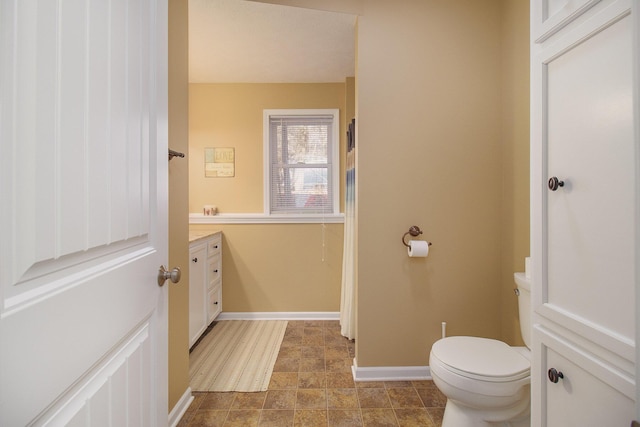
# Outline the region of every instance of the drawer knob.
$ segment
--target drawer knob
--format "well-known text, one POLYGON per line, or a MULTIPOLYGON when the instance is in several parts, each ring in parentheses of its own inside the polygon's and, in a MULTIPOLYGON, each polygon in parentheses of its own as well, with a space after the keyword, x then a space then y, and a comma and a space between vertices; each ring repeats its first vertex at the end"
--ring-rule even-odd
POLYGON ((218 249, 218 245, 214 245, 216 246, 213 246, 214 249, 218 249))
POLYGON ((559 187, 563 187, 565 182, 560 180, 556 177, 554 176, 548 179, 548 188, 552 191, 556 191, 559 187))
POLYGON ((553 383, 558 383, 559 380, 564 378, 564 374, 560 371, 558 371, 554 368, 552 368, 548 370, 548 376, 549 380, 553 383))
POLYGON ((191 260, 195 263, 199 262, 198 261, 198 258, 196 257, 191 260))

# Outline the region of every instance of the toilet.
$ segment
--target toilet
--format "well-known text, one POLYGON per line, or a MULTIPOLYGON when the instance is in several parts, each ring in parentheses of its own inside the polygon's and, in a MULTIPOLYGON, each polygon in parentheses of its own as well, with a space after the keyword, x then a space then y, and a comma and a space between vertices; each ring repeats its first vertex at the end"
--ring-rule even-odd
POLYGON ((442 427, 484 427, 495 426, 530 427, 530 345, 531 331, 530 302, 530 279, 523 273, 515 273, 514 277, 517 287, 518 304, 521 332, 526 347, 512 347, 501 341, 486 338, 462 336, 452 336, 441 339, 434 343, 431 350, 429 364, 434 383, 447 398, 442 427))

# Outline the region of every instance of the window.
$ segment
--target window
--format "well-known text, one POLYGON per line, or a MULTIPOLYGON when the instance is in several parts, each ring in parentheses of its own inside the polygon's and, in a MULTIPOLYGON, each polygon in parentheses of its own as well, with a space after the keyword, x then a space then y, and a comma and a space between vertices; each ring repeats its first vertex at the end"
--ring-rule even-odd
POLYGON ((339 209, 339 158, 338 154, 339 140, 339 121, 338 110, 264 110, 265 214, 337 214, 339 209))

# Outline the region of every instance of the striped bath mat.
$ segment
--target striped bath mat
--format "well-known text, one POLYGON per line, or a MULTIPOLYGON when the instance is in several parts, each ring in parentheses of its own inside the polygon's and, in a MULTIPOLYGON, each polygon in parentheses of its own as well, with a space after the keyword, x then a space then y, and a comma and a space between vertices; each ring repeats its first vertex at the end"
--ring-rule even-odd
POLYGON ((267 390, 273 369, 287 325, 287 321, 261 320, 229 320, 218 322, 194 349, 190 355, 190 384, 193 391, 210 391, 220 392, 227 391, 254 392, 267 390))

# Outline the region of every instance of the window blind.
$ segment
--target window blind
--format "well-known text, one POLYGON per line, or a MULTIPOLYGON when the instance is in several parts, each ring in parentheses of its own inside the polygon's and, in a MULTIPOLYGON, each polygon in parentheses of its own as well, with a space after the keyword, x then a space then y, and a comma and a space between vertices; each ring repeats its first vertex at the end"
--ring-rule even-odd
POLYGON ((269 116, 270 188, 271 213, 329 213, 333 211, 333 197, 332 168, 338 166, 331 163, 332 155, 333 115, 309 115, 297 116, 293 115, 279 116, 269 116))

